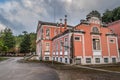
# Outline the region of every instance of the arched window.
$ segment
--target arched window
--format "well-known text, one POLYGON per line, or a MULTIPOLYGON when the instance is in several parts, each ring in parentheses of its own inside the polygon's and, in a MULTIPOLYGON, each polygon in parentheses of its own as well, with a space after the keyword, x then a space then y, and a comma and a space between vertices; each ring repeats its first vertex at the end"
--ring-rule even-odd
POLYGON ((99 31, 97 27, 93 27, 92 30, 93 33, 99 33, 99 31))

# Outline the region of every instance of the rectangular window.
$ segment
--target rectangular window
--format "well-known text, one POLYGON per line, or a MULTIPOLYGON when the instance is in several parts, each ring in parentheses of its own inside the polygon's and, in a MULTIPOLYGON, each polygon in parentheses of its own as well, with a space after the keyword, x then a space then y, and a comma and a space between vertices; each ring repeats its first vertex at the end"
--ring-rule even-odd
POLYGON ((60 62, 62 62, 62 58, 60 58, 60 62))
POLYGON ((49 57, 45 57, 45 60, 48 61, 49 61, 49 57))
POLYGON ((58 57, 56 57, 56 61, 58 61, 58 57))
POLYGON ((80 41, 80 36, 75 36, 75 38, 73 38, 77 41, 80 41))
POLYGON ((53 61, 55 61, 55 57, 53 57, 53 61))
POLYGON ((115 40, 114 39, 110 39, 110 43, 115 43, 115 40))
POLYGON ((112 63, 116 63, 116 58, 112 58, 112 63))
POLYGON ((86 58, 86 63, 91 63, 91 58, 86 58))
POLYGON ((108 63, 108 58, 104 58, 104 62, 107 63, 108 63))
POLYGON ((50 50, 50 43, 46 43, 46 50, 45 51, 49 52, 50 50))
POLYGON ((65 63, 67 63, 67 58, 65 58, 65 63))
POLYGON ((98 39, 93 39, 93 49, 96 50, 100 50, 100 40, 98 39))
POLYGON ((60 51, 62 51, 62 40, 60 40, 60 51))
POLYGON ((58 43, 56 43, 56 52, 58 52, 58 43))
POLYGON ((65 42, 64 45, 65 43, 64 48, 66 52, 68 49, 68 40, 69 39, 65 38, 65 42))
POLYGON ((97 63, 100 63, 100 58, 95 58, 95 62, 97 63))
POLYGON ((49 39, 50 37, 50 29, 48 27, 46 30, 46 39, 49 39))
POLYGON ((81 64, 81 58, 76 58, 76 64, 81 64))

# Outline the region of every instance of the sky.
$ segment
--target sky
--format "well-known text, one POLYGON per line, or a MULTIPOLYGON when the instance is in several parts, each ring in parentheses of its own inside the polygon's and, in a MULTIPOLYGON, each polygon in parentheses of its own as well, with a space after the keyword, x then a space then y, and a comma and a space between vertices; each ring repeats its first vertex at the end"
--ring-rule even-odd
POLYGON ((70 25, 74 26, 78 24, 79 24, 81 19, 85 19, 87 14, 91 11, 94 10, 96 10, 102 13, 106 11, 106 9, 110 9, 111 10, 119 6, 120 2, 120 0, 0 0, 0 30, 5 28, 6 27, 11 28, 14 34, 14 35, 18 35, 22 33, 24 31, 32 32, 36 32, 37 26, 39 19, 40 21, 53 22, 59 22, 60 17, 61 18, 64 19, 64 15, 67 15, 68 23, 70 25))

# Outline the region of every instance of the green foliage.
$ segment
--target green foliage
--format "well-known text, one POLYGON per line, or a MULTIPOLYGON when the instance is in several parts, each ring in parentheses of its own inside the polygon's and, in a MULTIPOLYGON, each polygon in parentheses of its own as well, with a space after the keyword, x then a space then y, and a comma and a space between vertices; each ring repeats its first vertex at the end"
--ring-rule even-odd
POLYGON ((13 51, 13 49, 15 46, 15 39, 12 33, 11 29, 7 28, 5 28, 3 38, 4 50, 7 50, 7 47, 9 52, 13 51))
POLYGON ((102 18, 103 22, 107 22, 106 23, 114 21, 113 16, 113 12, 107 9, 105 13, 103 13, 103 17, 102 18))
POLYGON ((15 41, 13 34, 12 36, 12 32, 9 28, 5 28, 3 32, 2 30, 0 33, 0 52, 1 54, 5 54, 7 52, 13 52, 14 51, 15 41))
MULTIPOLYGON (((24 50, 25 48, 23 50, 22 46, 24 47, 29 44, 24 45, 26 44, 24 44, 26 35, 29 35, 30 39, 29 37, 30 43, 30 47, 28 48, 30 48, 28 52, 35 52, 36 50, 36 33, 28 33, 25 31, 22 32, 25 34, 21 35, 21 34, 15 37, 16 43, 16 48, 20 48, 17 50, 21 49, 20 50, 21 53, 26 53, 26 50, 24 50)), ((16 51, 18 52, 20 51, 16 51)))
POLYGON ((26 33, 24 33, 24 37, 20 45, 20 52, 23 53, 29 53, 31 48, 31 44, 30 35, 26 33))
POLYGON ((94 17, 99 17, 97 18, 101 19, 101 14, 96 10, 92 11, 87 15, 87 18, 94 17))
POLYGON ((0 57, 0 61, 3 61, 9 59, 9 58, 0 57))
POLYGON ((36 33, 30 33, 31 45, 31 52, 35 52, 36 50, 36 33))
POLYGON ((102 20, 107 23, 109 23, 120 19, 120 7, 118 7, 112 10, 111 11, 107 9, 105 12, 104 14, 103 12, 103 15, 102 20))

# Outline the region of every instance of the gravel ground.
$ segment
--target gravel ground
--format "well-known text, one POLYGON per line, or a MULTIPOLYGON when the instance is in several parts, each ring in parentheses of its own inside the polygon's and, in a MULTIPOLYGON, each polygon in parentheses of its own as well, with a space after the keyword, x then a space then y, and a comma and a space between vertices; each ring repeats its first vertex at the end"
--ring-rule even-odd
POLYGON ((17 57, 13 58, 15 57, 11 58, 7 60, 0 62, 0 80, 59 80, 59 77, 54 69, 51 68, 42 63, 24 63, 18 62, 18 60, 22 59, 17 57))
MULTIPOLYGON (((46 66, 46 70, 48 68, 50 68, 56 71, 57 75, 59 76, 60 80, 120 80, 120 74, 105 72, 99 71, 87 69, 80 68, 73 66, 63 64, 55 63, 54 61, 54 65, 51 65, 51 62, 41 62, 41 63, 38 61, 33 61, 32 63, 36 62, 41 64, 39 65, 43 65, 46 66)), ((95 65, 94 67, 96 67, 95 65)))
POLYGON ((60 80, 120 80, 120 74, 111 73, 98 71, 86 69, 79 68, 71 66, 54 66, 54 67, 56 70, 60 78, 60 80))

